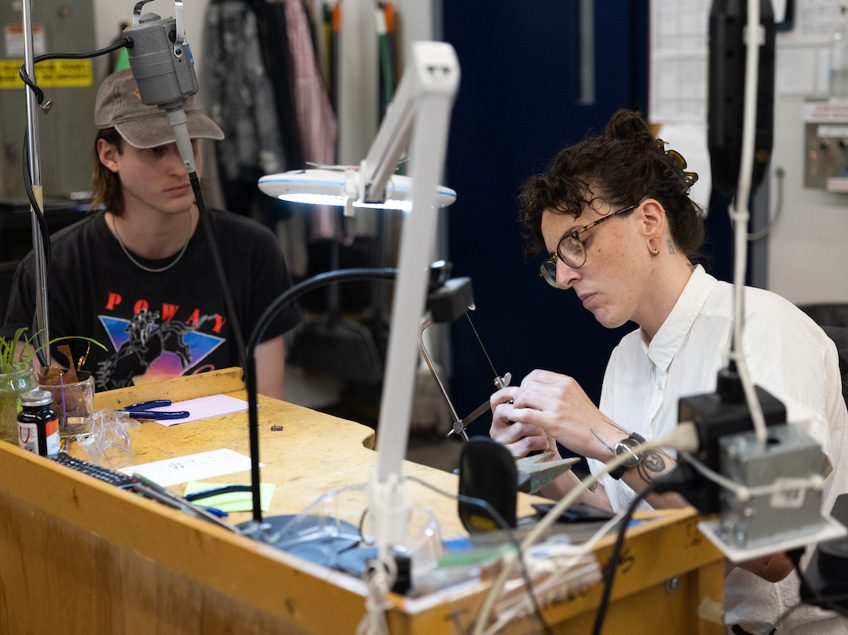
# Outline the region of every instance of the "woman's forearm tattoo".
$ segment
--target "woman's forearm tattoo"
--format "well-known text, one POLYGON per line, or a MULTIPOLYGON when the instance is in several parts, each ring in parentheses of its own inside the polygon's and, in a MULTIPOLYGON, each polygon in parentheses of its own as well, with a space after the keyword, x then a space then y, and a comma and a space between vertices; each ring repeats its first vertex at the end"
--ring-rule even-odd
POLYGON ((648 450, 644 455, 642 460, 637 467, 637 473, 645 482, 650 483, 662 474, 666 469, 666 462, 661 452, 657 450, 648 450))
POLYGON ((615 456, 615 452, 614 448, 608 445, 594 430, 590 429, 590 431, 600 444, 608 450, 612 456, 615 456))

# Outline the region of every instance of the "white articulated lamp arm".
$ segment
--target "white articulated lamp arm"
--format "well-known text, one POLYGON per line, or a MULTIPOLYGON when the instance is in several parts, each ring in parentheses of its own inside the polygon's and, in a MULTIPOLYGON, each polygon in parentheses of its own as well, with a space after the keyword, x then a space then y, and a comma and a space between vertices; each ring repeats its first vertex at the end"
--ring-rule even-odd
POLYGON ((360 181, 358 196, 362 202, 382 202, 385 197, 385 190, 388 179, 392 176, 403 153, 409 146, 412 131, 415 125, 417 111, 420 104, 422 80, 419 76, 421 68, 416 62, 417 51, 421 51, 421 47, 435 46, 440 48, 442 44, 433 42, 413 43, 412 59, 405 70, 393 100, 389 104, 376 136, 369 149, 367 156, 361 161, 359 173, 360 181))
POLYGON ((381 196, 401 154, 409 144, 412 207, 403 225, 382 398, 377 439, 378 461, 371 481, 370 510, 374 538, 381 547, 402 543, 405 533, 406 510, 402 484, 402 463, 406 453, 418 355, 417 340, 420 321, 424 312, 429 279, 428 267, 434 246, 438 219, 436 200, 436 191, 443 169, 451 111, 459 81, 459 67, 454 50, 448 43, 420 42, 412 44, 411 59, 406 68, 396 96, 361 169, 363 189, 360 193, 372 199, 381 196))

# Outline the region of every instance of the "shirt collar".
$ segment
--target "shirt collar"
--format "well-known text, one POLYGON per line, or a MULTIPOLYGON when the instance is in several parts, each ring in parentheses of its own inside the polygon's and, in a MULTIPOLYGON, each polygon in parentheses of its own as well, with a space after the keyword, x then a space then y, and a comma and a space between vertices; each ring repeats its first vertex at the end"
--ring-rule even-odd
POLYGON ((644 333, 642 333, 642 345, 647 355, 658 368, 667 370, 674 357, 680 349, 695 320, 700 312, 708 296, 717 282, 714 277, 706 273, 701 265, 697 265, 673 308, 649 344, 645 340, 644 333))

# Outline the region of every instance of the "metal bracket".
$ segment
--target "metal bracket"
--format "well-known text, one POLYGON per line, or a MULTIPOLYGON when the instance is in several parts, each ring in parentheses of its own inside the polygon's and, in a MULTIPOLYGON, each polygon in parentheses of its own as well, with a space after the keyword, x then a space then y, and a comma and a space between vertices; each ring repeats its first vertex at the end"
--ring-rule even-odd
POLYGON ((139 0, 134 6, 133 12, 132 25, 137 26, 140 24, 141 12, 144 5, 154 0, 139 0))

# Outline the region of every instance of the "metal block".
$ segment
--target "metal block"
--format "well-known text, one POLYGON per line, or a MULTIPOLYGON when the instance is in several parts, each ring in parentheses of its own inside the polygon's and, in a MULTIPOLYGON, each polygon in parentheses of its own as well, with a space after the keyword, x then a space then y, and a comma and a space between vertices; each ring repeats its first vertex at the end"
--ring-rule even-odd
MULTIPOLYGON (((743 548, 750 548, 820 531, 825 523, 821 513, 822 489, 796 487, 787 491, 756 494, 746 500, 740 499, 736 492, 723 488, 721 495, 721 518, 720 531, 724 540, 730 545, 743 548)), ((753 432, 726 436, 720 440, 721 473, 735 483, 753 488, 781 483, 788 484, 794 479, 808 480, 821 474, 823 454, 817 442, 794 425, 784 425, 768 427, 768 444, 759 445, 753 432)))

